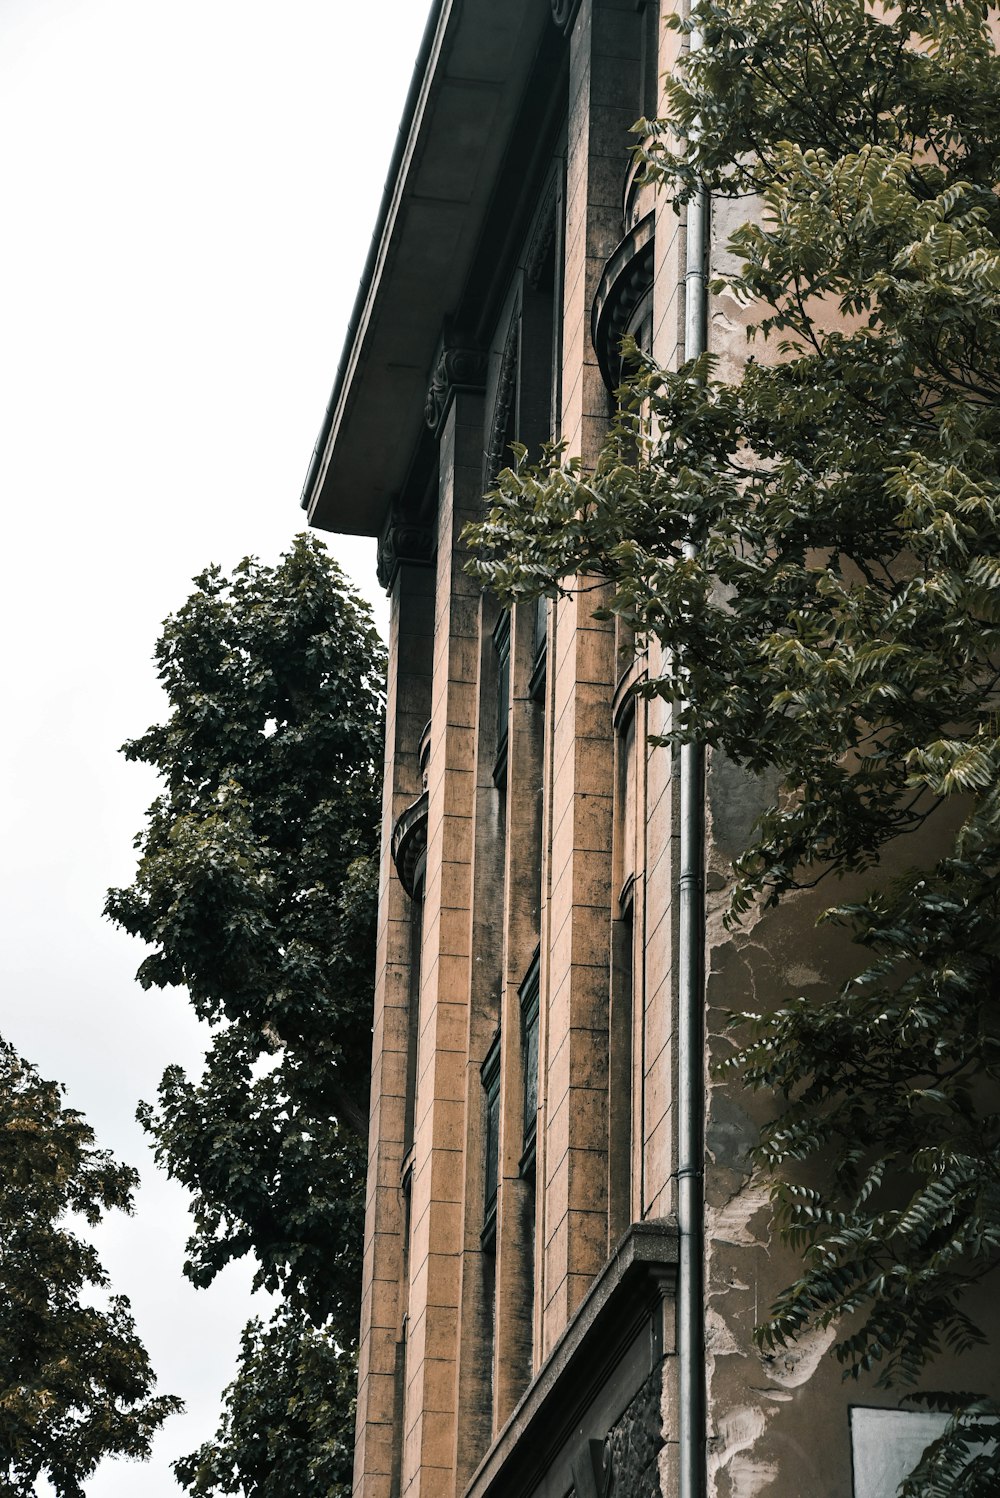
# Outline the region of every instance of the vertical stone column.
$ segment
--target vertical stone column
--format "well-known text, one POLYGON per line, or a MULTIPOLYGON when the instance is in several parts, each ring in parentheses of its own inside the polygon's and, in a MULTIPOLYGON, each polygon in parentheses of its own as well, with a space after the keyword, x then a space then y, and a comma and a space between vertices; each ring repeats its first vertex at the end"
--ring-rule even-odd
POLYGON ((402 1218, 400 1172, 404 1131, 411 944, 411 906, 393 868, 390 850, 391 831, 397 815, 421 793, 418 742, 430 708, 430 669, 433 639, 433 573, 429 567, 431 538, 415 526, 404 526, 398 515, 391 516, 380 550, 380 579, 391 587, 389 667, 373 1039, 369 1160, 367 1188, 354 1490, 360 1498, 389 1498, 399 1464, 397 1384, 401 1329, 402 1218))
MULTIPOLYGON (((600 597, 589 592, 561 601, 558 610, 549 789, 552 829, 545 936, 552 982, 545 996, 545 1115, 542 1316, 542 1357, 548 1354, 603 1262, 607 1252, 608 1008, 610 953, 613 766, 611 702, 616 672, 613 628, 592 618, 600 597)), ((639 89, 640 20, 632 0, 582 0, 571 34, 565 242, 562 431, 570 450, 592 463, 606 431, 610 405, 590 339, 590 309, 603 266, 622 234, 622 192, 639 89)))
MULTIPOLYGON (((474 758, 478 661, 479 590, 463 570, 462 526, 480 513, 483 430, 482 395, 462 387, 441 397, 440 468, 430 754, 428 772, 428 827, 411 1212, 410 1283, 402 1490, 405 1498, 453 1498, 455 1486, 458 1326, 461 1284, 462 1212, 465 1166, 465 1110, 472 903, 471 876, 475 790, 474 758)), ((452 380, 461 363, 449 355, 452 380)))

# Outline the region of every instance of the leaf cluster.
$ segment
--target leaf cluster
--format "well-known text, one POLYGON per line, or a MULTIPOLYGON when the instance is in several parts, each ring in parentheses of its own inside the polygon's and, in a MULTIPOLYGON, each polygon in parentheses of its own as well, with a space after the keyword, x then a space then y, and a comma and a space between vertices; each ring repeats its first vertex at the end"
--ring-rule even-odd
POLYGON ((83 1498, 85 1481, 105 1456, 149 1457, 151 1437, 182 1403, 174 1397, 152 1395, 155 1379, 124 1296, 106 1295, 109 1280, 93 1246, 71 1228, 73 1216, 95 1227, 109 1210, 131 1211, 137 1174, 97 1147, 92 1130, 78 1111, 63 1106, 60 1086, 45 1079, 0 1038, 0 1489, 11 1498, 32 1498, 38 1477, 46 1477, 59 1498, 83 1498))

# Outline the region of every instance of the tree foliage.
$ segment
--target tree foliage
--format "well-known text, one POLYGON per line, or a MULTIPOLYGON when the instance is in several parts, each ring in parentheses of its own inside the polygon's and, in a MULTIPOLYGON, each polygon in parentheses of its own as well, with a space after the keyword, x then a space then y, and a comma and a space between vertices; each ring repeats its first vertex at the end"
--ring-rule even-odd
POLYGON ((0 1038, 0 1490, 11 1498, 32 1498, 37 1478, 46 1476, 59 1498, 83 1498, 85 1481, 105 1456, 149 1457, 151 1439, 169 1414, 181 1408, 179 1399, 151 1394, 156 1382, 124 1296, 104 1296, 110 1282, 93 1246, 71 1229, 74 1216, 95 1227, 109 1210, 131 1211, 137 1174, 97 1147, 93 1132, 80 1113, 63 1105, 61 1087, 45 1079, 0 1038))
POLYGON ((183 1486, 197 1498, 203 1495, 251 1493, 256 1498, 306 1498, 349 1491, 353 1454, 353 1422, 345 1418, 354 1408, 356 1366, 352 1351, 339 1347, 326 1330, 311 1326, 298 1315, 280 1311, 265 1328, 259 1320, 251 1321, 244 1331, 237 1375, 225 1396, 222 1424, 214 1439, 177 1464, 177 1475, 183 1486))
MULTIPOLYGON (((611 609, 665 646, 663 676, 644 687, 673 704, 672 742, 694 737, 772 779, 778 790, 736 867, 730 919, 831 874, 865 874, 871 896, 828 910, 864 950, 864 971, 835 995, 792 999, 773 1014, 741 1016, 751 1035, 731 1062, 752 1087, 771 1089, 781 1104, 756 1153, 772 1176, 779 1224, 802 1253, 802 1274, 779 1298, 759 1337, 779 1345, 814 1326, 838 1325, 837 1353, 851 1375, 874 1370, 882 1382, 916 1382, 941 1349, 962 1350, 983 1338, 968 1312, 968 1292, 1000 1263, 1000 923, 1000 109, 1000 68, 985 7, 953 0, 920 0, 887 9, 845 0, 703 0, 691 16, 705 40, 670 85, 668 117, 642 124, 649 174, 682 204, 702 180, 716 194, 753 197, 730 245, 738 269, 713 287, 755 310, 751 354, 740 379, 721 380, 709 355, 667 372, 632 351, 636 375, 593 472, 554 451, 535 469, 523 460, 501 475, 486 522, 475 530, 478 577, 510 599, 557 591, 590 573, 608 581, 611 609)), ((957 1429, 927 1456, 907 1492, 979 1494, 1000 1472, 995 1445, 944 1488, 940 1474, 984 1409, 956 1395, 957 1429)))
POLYGON ((196 591, 166 625, 155 655, 171 709, 167 720, 124 746, 125 755, 156 767, 164 785, 137 840, 140 857, 133 885, 109 892, 107 913, 152 948, 137 973, 144 987, 183 986, 214 1034, 200 1079, 168 1067, 155 1106, 141 1104, 139 1118, 155 1142, 157 1158, 191 1193, 194 1225, 184 1272, 204 1286, 231 1260, 251 1253, 257 1264, 255 1284, 281 1297, 270 1328, 250 1325, 218 1440, 177 1467, 193 1492, 340 1494, 349 1475, 343 1455, 352 1418, 348 1373, 357 1345, 374 958, 374 917, 385 652, 366 607, 318 542, 303 535, 274 568, 248 558, 228 578, 213 567, 196 579, 196 591), (332 1404, 324 1381, 332 1368, 340 1394, 332 1404), (269 1422, 251 1431, 254 1404, 269 1422), (317 1381, 308 1400, 301 1391, 312 1377, 317 1381))

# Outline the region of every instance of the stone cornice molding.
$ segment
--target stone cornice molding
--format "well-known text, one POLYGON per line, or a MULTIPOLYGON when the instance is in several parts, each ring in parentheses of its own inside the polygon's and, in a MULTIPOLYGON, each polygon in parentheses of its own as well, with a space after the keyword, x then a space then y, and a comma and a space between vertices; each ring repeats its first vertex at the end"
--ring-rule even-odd
POLYGON ((550 0, 553 22, 567 35, 571 30, 580 6, 580 0, 550 0))
POLYGON ((546 259, 554 243, 556 231, 556 198, 553 192, 549 198, 544 211, 536 226, 525 255, 524 268, 525 278, 533 290, 539 290, 546 259))
POLYGON ((428 566, 434 559, 435 537, 433 529, 416 517, 408 515, 398 503, 393 503, 390 508, 378 540, 377 555, 377 576, 380 584, 387 592, 391 589, 401 564, 428 566))
POLYGON ((439 432, 455 391, 482 391, 486 381, 488 357, 485 351, 470 344, 461 344, 450 340, 442 341, 426 397, 424 412, 427 424, 436 436, 439 432))

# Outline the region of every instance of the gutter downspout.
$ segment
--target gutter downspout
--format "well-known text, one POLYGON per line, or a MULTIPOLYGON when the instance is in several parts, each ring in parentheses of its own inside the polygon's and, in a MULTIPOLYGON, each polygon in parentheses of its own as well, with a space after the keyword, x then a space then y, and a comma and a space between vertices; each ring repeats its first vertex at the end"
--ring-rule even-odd
MULTIPOLYGON (((704 1257, 705 1237, 704 1206, 705 1093, 704 1074, 705 1019, 704 1012, 704 954, 705 932, 704 889, 705 801, 703 744, 689 741, 680 748, 678 1056, 678 1151, 677 1174, 679 1244, 677 1351, 679 1367, 679 1498, 703 1498, 707 1491, 707 1399, 705 1375, 704 1257)), ((701 185, 687 208, 685 290, 685 361, 699 356, 707 347, 707 252, 710 197, 701 185)), ((699 50, 703 40, 698 29, 690 32, 690 51, 699 50)), ((689 540, 683 549, 686 559, 697 555, 696 543, 689 540)))

